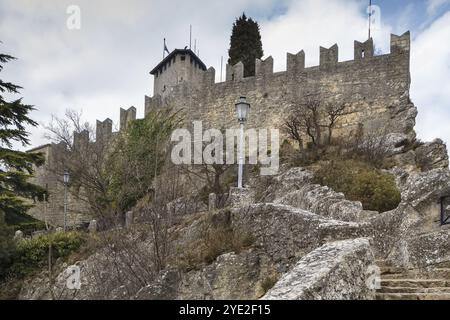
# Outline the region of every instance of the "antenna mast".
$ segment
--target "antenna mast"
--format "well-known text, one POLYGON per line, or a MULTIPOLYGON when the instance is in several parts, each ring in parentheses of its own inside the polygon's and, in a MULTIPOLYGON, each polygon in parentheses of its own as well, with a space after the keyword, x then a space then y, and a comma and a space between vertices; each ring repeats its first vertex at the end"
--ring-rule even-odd
POLYGON ((223 56, 221 56, 221 62, 220 77, 220 82, 222 82, 222 78, 223 64, 223 56))
POLYGON ((369 0, 369 29, 368 34, 370 40, 371 37, 371 30, 372 14, 372 0, 369 0))
POLYGON ((192 25, 190 25, 190 32, 189 45, 189 49, 193 48, 191 47, 192 41, 192 25))

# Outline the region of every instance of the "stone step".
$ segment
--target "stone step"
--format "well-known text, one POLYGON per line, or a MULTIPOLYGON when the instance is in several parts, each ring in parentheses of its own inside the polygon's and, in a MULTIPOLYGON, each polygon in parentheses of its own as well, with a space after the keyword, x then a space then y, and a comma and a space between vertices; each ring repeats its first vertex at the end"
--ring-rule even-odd
POLYGON ((406 293, 404 294, 411 293, 450 293, 450 287, 435 287, 427 288, 419 287, 421 288, 413 287, 381 287, 381 289, 377 290, 377 293, 406 293))
POLYGON ((381 278, 381 287, 399 287, 420 288, 443 287, 450 287, 450 280, 442 279, 387 279, 381 278))
POLYGON ((376 299, 379 300, 450 300, 450 293, 377 293, 376 295, 376 299))
POLYGON ((426 270, 427 269, 419 270, 408 270, 401 273, 382 273, 382 279, 400 279, 404 278, 417 279, 446 279, 450 280, 450 268, 438 268, 434 269, 426 270))

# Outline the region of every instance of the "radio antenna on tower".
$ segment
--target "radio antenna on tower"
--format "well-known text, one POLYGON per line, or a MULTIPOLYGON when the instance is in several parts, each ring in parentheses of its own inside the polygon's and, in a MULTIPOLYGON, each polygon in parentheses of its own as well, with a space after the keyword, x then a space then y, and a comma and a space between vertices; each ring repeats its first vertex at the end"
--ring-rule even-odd
POLYGON ((371 37, 371 30, 372 14, 372 0, 369 0, 369 25, 368 36, 370 40, 371 37))

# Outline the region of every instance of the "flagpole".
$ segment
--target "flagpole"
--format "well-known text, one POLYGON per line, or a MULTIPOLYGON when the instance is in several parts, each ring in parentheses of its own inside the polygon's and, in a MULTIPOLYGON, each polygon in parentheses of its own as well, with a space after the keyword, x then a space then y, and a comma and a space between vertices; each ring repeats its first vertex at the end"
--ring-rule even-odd
POLYGON ((166 40, 164 37, 163 50, 163 60, 165 57, 165 52, 166 44, 166 40))

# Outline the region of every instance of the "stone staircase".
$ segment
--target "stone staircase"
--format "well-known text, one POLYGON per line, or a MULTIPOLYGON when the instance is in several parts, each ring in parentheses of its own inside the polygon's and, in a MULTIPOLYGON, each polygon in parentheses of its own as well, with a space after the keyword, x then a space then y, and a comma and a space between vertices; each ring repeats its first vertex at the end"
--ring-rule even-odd
POLYGON ((381 274, 381 288, 377 290, 376 297, 377 300, 450 300, 450 266, 443 265, 432 269, 424 270, 415 269, 413 270, 406 270, 397 268, 387 267, 380 264, 381 274))

